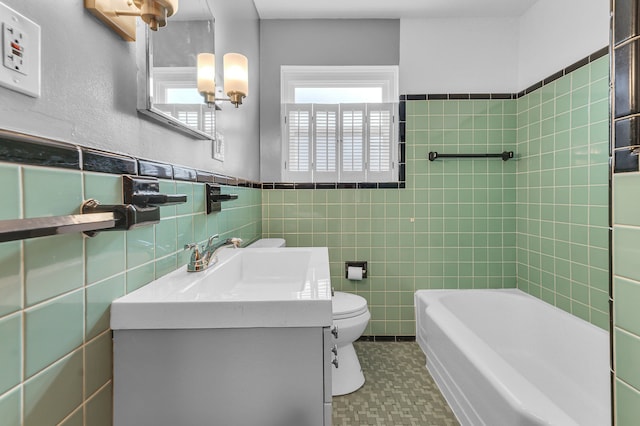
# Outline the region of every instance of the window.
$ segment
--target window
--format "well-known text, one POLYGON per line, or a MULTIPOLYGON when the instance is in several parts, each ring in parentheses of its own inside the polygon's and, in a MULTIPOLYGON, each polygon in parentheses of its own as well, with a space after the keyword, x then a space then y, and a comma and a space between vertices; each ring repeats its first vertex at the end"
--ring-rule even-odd
POLYGON ((397 135, 395 119, 397 92, 397 67, 283 67, 282 74, 283 125, 283 180, 295 182, 381 182, 398 180, 397 163, 397 135))
POLYGON ((204 104, 202 96, 198 93, 196 85, 196 69, 192 67, 155 67, 152 85, 152 96, 154 100, 154 105, 157 109, 170 116, 177 119, 192 128, 206 133, 210 135, 215 135, 215 110, 204 104))

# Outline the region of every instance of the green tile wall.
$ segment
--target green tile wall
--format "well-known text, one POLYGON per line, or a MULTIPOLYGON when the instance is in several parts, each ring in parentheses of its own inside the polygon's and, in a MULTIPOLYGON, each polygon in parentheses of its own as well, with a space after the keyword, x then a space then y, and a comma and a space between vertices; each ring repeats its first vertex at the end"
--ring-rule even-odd
POLYGON ((263 232, 265 237, 284 237, 291 246, 329 246, 333 286, 337 289, 360 294, 367 298, 372 315, 366 335, 414 335, 413 294, 417 289, 516 287, 608 330, 608 56, 605 56, 517 100, 435 100, 406 102, 406 138, 407 188, 398 190, 264 190, 263 195, 263 232), (428 151, 443 153, 482 153, 515 150, 517 159, 505 162, 495 159, 445 159, 428 162, 428 151), (368 260, 370 277, 359 283, 344 279, 344 262, 348 260, 368 260))
POLYGON ((640 173, 619 173, 613 175, 613 208, 613 293, 615 374, 616 412, 616 424, 622 426, 635 425, 640 415, 640 371, 638 367, 638 355, 640 351, 640 312, 638 308, 640 301, 640 273, 637 267, 640 231, 640 207, 637 202, 640 185, 640 173))
MULTIPOLYGON (((223 204, 223 212, 205 215, 204 183, 161 181, 162 191, 188 194, 188 203, 161 209, 161 223, 123 232, 104 232, 91 239, 77 234, 32 239, 19 242, 0 243, 0 419, 3 426, 32 425, 111 425, 112 361, 111 334, 109 328, 109 308, 112 300, 147 284, 156 278, 186 264, 189 254, 181 249, 185 244, 194 241, 204 242, 209 235, 219 233, 222 238, 237 236, 249 242, 262 236, 261 207, 261 190, 236 187, 223 187, 223 192, 239 194, 239 199, 223 204)), ((0 192, 3 202, 0 206, 0 220, 27 217, 78 213, 82 199, 94 198, 105 204, 122 202, 120 176, 0 163, 0 192)))
POLYGON ((517 100, 518 123, 517 128, 517 151, 519 156, 517 174, 517 265, 518 287, 523 290, 605 329, 609 328, 608 214, 609 100, 609 59, 607 55, 517 100))
POLYGON ((439 101, 407 101, 407 185, 406 189, 284 190, 264 190, 263 195, 263 232, 265 237, 284 237, 290 246, 329 246, 332 282, 336 289, 359 294, 367 298, 372 317, 365 335, 415 335, 413 296, 417 289, 516 287, 515 253, 516 235, 516 162, 497 159, 447 159, 430 162, 427 158, 429 150, 444 153, 478 153, 516 150, 516 103, 512 100, 481 100, 439 101), (350 260, 367 260, 369 277, 359 283, 344 279, 344 262, 350 260))

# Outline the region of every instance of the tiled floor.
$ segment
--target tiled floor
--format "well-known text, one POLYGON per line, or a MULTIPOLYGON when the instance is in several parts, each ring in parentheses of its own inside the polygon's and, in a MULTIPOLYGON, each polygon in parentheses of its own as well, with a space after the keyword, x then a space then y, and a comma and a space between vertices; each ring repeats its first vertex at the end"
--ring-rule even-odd
POLYGON ((421 426, 459 425, 452 412, 425 367, 425 357, 416 342, 356 342, 355 347, 364 372, 366 383, 362 388, 351 394, 333 398, 333 426, 348 426, 371 425, 396 426, 408 425, 421 426))

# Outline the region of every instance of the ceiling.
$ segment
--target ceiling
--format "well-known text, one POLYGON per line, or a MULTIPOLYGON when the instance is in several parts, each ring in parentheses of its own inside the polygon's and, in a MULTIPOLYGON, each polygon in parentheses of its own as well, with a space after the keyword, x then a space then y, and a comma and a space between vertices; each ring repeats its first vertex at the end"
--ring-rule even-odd
POLYGON ((463 17, 516 17, 521 15, 539 0, 253 0, 261 19, 324 19, 347 18, 351 19, 366 18, 440 18, 463 17))

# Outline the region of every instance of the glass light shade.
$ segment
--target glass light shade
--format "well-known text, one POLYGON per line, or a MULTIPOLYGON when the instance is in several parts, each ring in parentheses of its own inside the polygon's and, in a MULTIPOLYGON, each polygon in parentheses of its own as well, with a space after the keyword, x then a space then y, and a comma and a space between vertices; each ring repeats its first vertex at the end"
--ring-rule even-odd
POLYGON ((201 53, 197 55, 197 88, 200 93, 215 93, 215 55, 210 53, 201 53))
POLYGON ((248 95, 248 59, 243 55, 235 53, 226 53, 223 58, 224 66, 224 91, 229 97, 232 94, 240 94, 243 98, 248 95))

